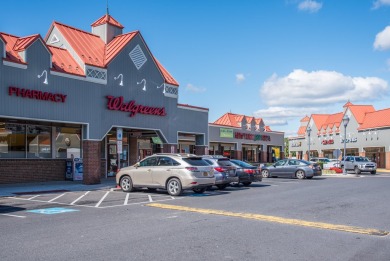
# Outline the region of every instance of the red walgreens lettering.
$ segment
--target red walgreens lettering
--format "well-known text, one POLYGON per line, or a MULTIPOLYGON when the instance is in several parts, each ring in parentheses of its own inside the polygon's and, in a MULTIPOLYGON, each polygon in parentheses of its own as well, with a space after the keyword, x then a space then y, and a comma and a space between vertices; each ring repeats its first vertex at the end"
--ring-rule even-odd
POLYGON ((130 112, 130 117, 134 116, 138 113, 143 114, 160 116, 164 116, 166 115, 165 108, 163 107, 153 107, 136 104, 134 100, 128 102, 124 102, 123 96, 118 97, 110 96, 105 96, 108 100, 107 105, 108 110, 113 110, 126 112, 130 112))
POLYGON ((15 96, 25 98, 41 100, 47 101, 60 102, 64 103, 66 101, 67 95, 62 94, 58 93, 43 92, 38 90, 27 89, 15 87, 10 86, 8 92, 10 97, 11 96, 15 96))

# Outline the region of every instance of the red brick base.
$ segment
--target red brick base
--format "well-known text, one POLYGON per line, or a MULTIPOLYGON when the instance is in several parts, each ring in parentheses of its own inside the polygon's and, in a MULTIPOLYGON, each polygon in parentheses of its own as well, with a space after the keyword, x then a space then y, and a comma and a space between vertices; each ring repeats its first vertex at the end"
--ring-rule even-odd
POLYGON ((24 183, 39 182, 56 181, 60 181, 65 180, 66 163, 65 159, 0 159, 0 184, 24 183))
POLYGON ((101 183, 101 148, 100 141, 96 141, 84 140, 83 143, 83 184, 89 185, 101 183))

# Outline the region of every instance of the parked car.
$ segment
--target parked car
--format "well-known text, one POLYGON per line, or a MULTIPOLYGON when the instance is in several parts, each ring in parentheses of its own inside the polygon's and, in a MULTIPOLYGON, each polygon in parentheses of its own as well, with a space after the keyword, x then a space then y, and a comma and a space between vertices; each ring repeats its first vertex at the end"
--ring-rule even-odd
POLYGON ((238 176, 236 172, 236 168, 229 159, 229 158, 218 156, 208 155, 201 157, 209 164, 214 168, 214 175, 216 178, 215 185, 220 189, 224 189, 233 182, 238 182, 238 176))
POLYGON ((318 163, 322 162, 323 166, 323 169, 328 169, 336 167, 340 167, 340 163, 339 160, 335 159, 331 159, 324 157, 312 157, 314 158, 310 158, 310 162, 318 163))
POLYGON ((369 172, 372 174, 376 174, 377 166, 378 165, 374 162, 370 161, 367 157, 357 156, 347 156, 344 162, 344 156, 342 159, 340 164, 342 169, 344 169, 344 166, 346 171, 350 170, 354 170, 355 174, 359 174, 362 172, 369 172))
POLYGON ((166 189, 170 195, 177 196, 181 194, 183 190, 191 189, 196 193, 202 193, 210 186, 214 185, 215 183, 214 169, 200 157, 187 154, 155 154, 146 158, 132 166, 123 168, 116 174, 116 182, 124 192, 131 192, 135 190, 135 188, 141 188, 145 187, 151 190, 160 189, 166 189))
POLYGON ((248 163, 240 160, 234 159, 229 160, 236 165, 237 165, 237 170, 239 178, 239 183, 241 183, 245 186, 249 186, 252 182, 258 182, 262 181, 262 176, 260 171, 259 168, 248 163))
POLYGON ((306 178, 309 179, 313 178, 315 176, 322 176, 322 171, 319 164, 303 160, 293 159, 284 159, 278 161, 272 165, 262 166, 261 171, 263 178, 268 178, 276 176, 279 177, 286 177, 302 179, 306 178))

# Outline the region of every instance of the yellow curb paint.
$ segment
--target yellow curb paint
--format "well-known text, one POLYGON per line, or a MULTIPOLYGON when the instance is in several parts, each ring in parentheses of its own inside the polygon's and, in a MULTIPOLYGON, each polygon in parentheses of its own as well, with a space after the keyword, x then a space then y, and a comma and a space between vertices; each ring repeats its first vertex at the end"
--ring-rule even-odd
POLYGON ((193 212, 205 214, 221 215, 226 216, 244 218, 277 223, 292 225, 310 227, 318 228, 322 229, 335 230, 353 233, 372 235, 379 236, 386 236, 390 233, 387 231, 374 229, 370 229, 358 227, 332 224, 328 223, 307 221, 296 219, 292 219, 266 215, 246 213, 234 212, 219 210, 208 209, 194 208, 172 205, 156 203, 151 203, 146 206, 159 208, 175 210, 193 212))

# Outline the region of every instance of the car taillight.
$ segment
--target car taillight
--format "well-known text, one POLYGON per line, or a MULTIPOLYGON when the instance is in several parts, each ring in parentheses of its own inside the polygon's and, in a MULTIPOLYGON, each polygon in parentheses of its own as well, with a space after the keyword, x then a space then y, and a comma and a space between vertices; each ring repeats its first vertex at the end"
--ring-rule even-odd
POLYGON ((192 171, 196 171, 199 169, 196 167, 185 167, 187 170, 192 171))
POLYGON ((219 172, 223 172, 225 170, 223 168, 219 167, 214 167, 215 170, 219 172))
POLYGON ((251 169, 245 169, 244 171, 249 174, 254 174, 255 172, 255 170, 251 169))

